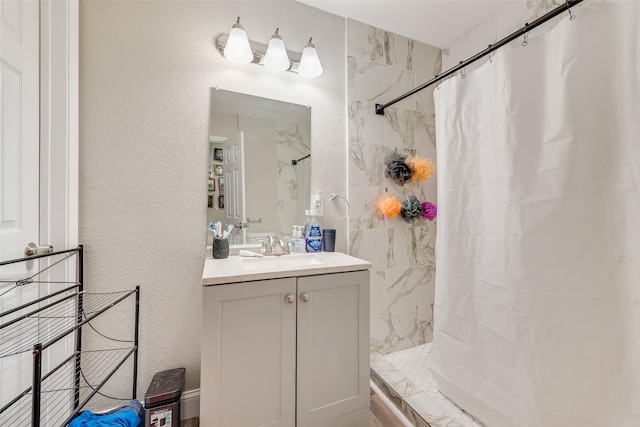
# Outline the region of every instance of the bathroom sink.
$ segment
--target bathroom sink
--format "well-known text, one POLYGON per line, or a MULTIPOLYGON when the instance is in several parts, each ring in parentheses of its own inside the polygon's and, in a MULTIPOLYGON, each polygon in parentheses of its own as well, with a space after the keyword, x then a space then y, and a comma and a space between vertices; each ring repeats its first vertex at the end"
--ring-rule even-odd
POLYGON ((246 282, 269 279, 306 276, 371 269, 371 264, 367 261, 356 258, 340 252, 321 252, 319 253, 311 253, 293 254, 278 256, 267 256, 260 258, 245 257, 236 255, 223 259, 206 258, 203 271, 202 284, 205 286, 246 282))
POLYGON ((260 258, 241 258, 241 264, 244 269, 252 271, 257 270, 287 270, 307 267, 308 266, 321 265, 324 261, 322 255, 317 253, 307 253, 303 254, 294 254, 278 256, 267 256, 260 258))

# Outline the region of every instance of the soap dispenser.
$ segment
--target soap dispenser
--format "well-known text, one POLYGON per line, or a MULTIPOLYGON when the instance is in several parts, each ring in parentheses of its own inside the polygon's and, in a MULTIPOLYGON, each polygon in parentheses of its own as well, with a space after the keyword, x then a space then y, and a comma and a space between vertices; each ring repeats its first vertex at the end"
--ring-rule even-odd
POLYGON ((302 236, 302 226, 294 225, 293 228, 291 244, 291 253, 306 253, 306 247, 305 249, 306 244, 305 240, 302 236))

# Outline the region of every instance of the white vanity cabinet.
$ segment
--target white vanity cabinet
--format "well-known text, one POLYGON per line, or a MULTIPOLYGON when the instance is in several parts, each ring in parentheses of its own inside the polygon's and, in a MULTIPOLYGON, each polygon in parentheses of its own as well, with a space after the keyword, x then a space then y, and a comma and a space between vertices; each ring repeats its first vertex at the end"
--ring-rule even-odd
POLYGON ((202 337, 200 425, 204 427, 255 427, 259 426, 288 427, 367 427, 369 418, 369 270, 263 280, 204 287, 202 337))

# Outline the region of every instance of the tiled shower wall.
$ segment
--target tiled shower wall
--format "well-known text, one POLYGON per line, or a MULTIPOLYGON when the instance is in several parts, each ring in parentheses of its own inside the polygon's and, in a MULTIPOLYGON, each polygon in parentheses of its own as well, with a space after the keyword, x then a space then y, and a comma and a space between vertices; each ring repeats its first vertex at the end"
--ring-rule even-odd
POLYGON ((384 176, 386 156, 395 150, 436 160, 434 107, 431 89, 426 89, 386 109, 384 117, 375 114, 375 103, 383 104, 427 81, 441 71, 441 50, 437 48, 348 19, 347 26, 349 183, 350 217, 350 254, 371 262, 373 266, 371 276, 371 335, 370 343, 371 351, 384 354, 432 341, 435 270, 435 249, 436 223, 420 219, 413 224, 406 223, 399 216, 394 219, 385 218, 378 213, 375 202, 386 192, 402 202, 409 195, 415 195, 418 199, 436 202, 436 177, 420 183, 410 183, 400 186, 384 176))

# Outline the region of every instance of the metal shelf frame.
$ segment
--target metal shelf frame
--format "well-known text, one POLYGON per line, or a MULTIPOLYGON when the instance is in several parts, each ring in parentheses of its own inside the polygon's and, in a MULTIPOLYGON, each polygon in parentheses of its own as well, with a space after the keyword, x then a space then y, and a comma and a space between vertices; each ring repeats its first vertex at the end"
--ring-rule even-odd
MULTIPOLYGON (((54 265, 75 256, 76 264, 76 282, 63 282, 64 288, 0 313, 0 359, 32 353, 32 384, 0 408, 0 420, 11 425, 27 425, 41 427, 43 403, 47 407, 46 424, 66 426, 99 391, 127 360, 133 359, 132 399, 136 398, 138 360, 139 321, 139 305, 140 291, 139 286, 129 290, 101 293, 84 292, 83 281, 83 245, 73 249, 0 262, 1 266, 51 257, 54 265), (95 350, 82 350, 82 328, 87 324, 93 328, 89 322, 131 297, 135 299, 134 337, 126 347, 95 350), (43 375, 42 366, 45 349, 73 333, 75 351, 43 375)), ((5 283, 16 283, 6 293, 16 288, 35 283, 54 283, 45 281, 35 281, 34 278, 50 268, 51 264, 31 276, 5 283)), ((109 340, 122 342, 114 338, 104 337, 109 340)))

